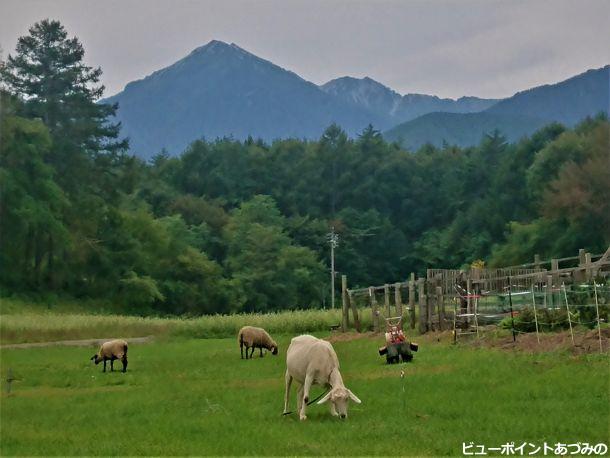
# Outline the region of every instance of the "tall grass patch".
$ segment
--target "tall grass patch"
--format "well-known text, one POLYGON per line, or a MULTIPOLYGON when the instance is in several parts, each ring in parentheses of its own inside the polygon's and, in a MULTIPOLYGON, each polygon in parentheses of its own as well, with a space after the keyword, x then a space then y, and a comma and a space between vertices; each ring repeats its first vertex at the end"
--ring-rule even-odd
MULTIPOLYGON (((64 313, 42 309, 27 309, 20 313, 4 313, 0 315, 0 340, 1 344, 113 337, 136 337, 149 335, 162 336, 175 336, 199 338, 211 338, 235 336, 240 328, 245 325, 260 326, 275 334, 294 334, 310 332, 328 331, 333 326, 339 325, 341 321, 341 310, 301 310, 262 314, 215 315, 192 318, 171 317, 167 318, 104 314, 64 313)), ((362 324, 364 328, 370 327, 370 316, 365 315, 362 324)))

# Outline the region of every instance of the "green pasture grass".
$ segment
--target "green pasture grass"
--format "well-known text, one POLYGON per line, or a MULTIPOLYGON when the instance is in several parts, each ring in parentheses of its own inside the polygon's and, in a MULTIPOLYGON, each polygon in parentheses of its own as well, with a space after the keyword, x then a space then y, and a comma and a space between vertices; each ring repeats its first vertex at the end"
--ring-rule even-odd
MULTIPOLYGON (((178 338, 130 347, 128 372, 103 373, 88 360, 95 348, 59 347, 0 350, 1 374, 4 380, 10 367, 15 378, 10 397, 3 389, 0 418, 2 455, 347 455, 446 455, 461 456, 463 441, 497 448, 503 443, 609 442, 609 384, 607 355, 592 354, 575 357, 566 353, 528 354, 421 340, 413 364, 387 366, 377 352, 381 337, 335 342, 345 383, 363 402, 350 405, 349 417, 345 422, 330 416, 327 406, 310 405, 306 422, 299 421, 297 415, 281 416, 283 407, 285 355, 290 336, 279 336, 280 355, 241 360, 236 338, 212 339, 178 338)), ((290 404, 294 409, 296 392, 293 387, 290 404)), ((323 391, 316 387, 311 394, 315 397, 323 391)))
MULTIPOLYGON (((172 336, 204 338, 236 336, 239 329, 245 325, 260 326, 273 333, 297 333, 327 331, 341 322, 341 309, 284 311, 275 313, 265 313, 202 316, 194 318, 173 317, 145 317, 102 313, 93 314, 72 303, 58 305, 56 309, 50 310, 39 304, 2 299, 0 311, 0 344, 68 340, 75 340, 91 338, 158 336, 172 336)), ((370 310, 361 312, 362 329, 368 329, 371 325, 371 315, 370 310)))

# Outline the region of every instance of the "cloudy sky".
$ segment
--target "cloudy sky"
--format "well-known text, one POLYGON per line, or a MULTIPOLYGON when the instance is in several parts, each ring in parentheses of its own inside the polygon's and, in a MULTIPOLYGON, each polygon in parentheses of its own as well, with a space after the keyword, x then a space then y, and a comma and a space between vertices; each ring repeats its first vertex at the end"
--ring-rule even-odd
POLYGON ((241 1, 166 0, 0 0, 0 43, 4 56, 14 51, 17 39, 37 20, 51 18, 60 20, 71 35, 78 36, 85 48, 87 63, 102 67, 107 96, 118 92, 130 81, 141 78, 180 59, 193 49, 214 39, 235 43, 247 50, 292 71, 317 84, 345 75, 371 77, 402 93, 425 93, 448 97, 471 95, 486 97, 504 97, 531 86, 560 81, 590 68, 596 68, 610 63, 610 1, 606 0, 366 0, 247 0, 241 1))

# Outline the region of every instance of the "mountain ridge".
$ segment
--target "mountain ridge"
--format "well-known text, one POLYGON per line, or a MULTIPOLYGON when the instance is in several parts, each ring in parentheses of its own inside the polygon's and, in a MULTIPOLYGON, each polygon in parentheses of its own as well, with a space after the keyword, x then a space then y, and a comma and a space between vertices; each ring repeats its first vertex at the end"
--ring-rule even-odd
POLYGON ((132 151, 143 157, 149 157, 165 148, 171 155, 183 151, 192 141, 202 137, 210 138, 231 137, 242 140, 250 136, 263 138, 268 141, 281 137, 316 138, 334 121, 339 124, 353 136, 370 122, 371 115, 323 92, 319 87, 296 74, 233 45, 216 40, 194 50, 182 59, 139 80, 126 85, 124 90, 102 102, 119 104, 117 119, 122 122, 125 133, 130 137, 132 151))
MULTIPOLYGON (((438 111, 465 113, 481 111, 494 105, 500 99, 484 99, 473 96, 462 96, 456 99, 443 98, 433 95, 414 93, 401 94, 387 86, 367 76, 360 78, 356 78, 348 76, 343 76, 329 81, 319 87, 323 90, 352 103, 358 103, 364 107, 375 112, 378 116, 383 117, 385 122, 393 125, 410 120, 427 113, 438 111)), ((383 125, 378 127, 384 129, 383 125)))
POLYGON ((596 101, 600 77, 594 69, 561 82, 521 91, 506 99, 483 99, 473 96, 463 96, 456 99, 443 99, 433 95, 409 93, 403 95, 370 77, 357 78, 346 76, 333 79, 319 86, 306 80, 296 73, 247 51, 234 43, 229 44, 219 40, 211 40, 172 64, 125 85, 123 90, 99 103, 119 103, 116 119, 122 123, 123 133, 130 137, 130 152, 147 159, 162 150, 178 155, 193 141, 200 138, 213 139, 227 137, 243 140, 250 136, 270 142, 280 138, 318 139, 330 124, 337 123, 353 138, 369 124, 385 132, 386 138, 395 141, 400 138, 413 148, 425 143, 440 144, 444 141, 452 142, 455 138, 472 139, 472 133, 458 132, 454 129, 470 129, 476 133, 482 128, 504 128, 492 122, 509 122, 505 129, 512 133, 511 137, 529 133, 528 123, 518 119, 521 115, 531 120, 570 122, 592 112, 588 107, 596 101), (571 104, 560 117, 537 113, 531 106, 544 107, 561 106, 561 89, 558 96, 556 86, 567 87, 578 86, 583 75, 590 72, 591 79, 588 87, 595 95, 578 92, 570 96, 571 104), (459 114, 488 113, 479 115, 460 119, 459 114), (578 103, 581 99, 589 101, 582 109, 578 103), (548 92, 557 99, 551 103, 548 92), (459 116, 447 116, 438 113, 452 113, 459 116), (439 126, 441 120, 449 126, 439 126), (411 121, 418 121, 405 128, 411 121))
POLYGON ((400 124, 384 132, 384 137, 390 141, 395 141, 410 149, 416 149, 427 143, 437 146, 447 143, 459 146, 470 146, 479 142, 484 134, 497 130, 506 136, 508 141, 516 141, 546 124, 558 122, 571 127, 588 116, 594 116, 601 112, 608 115, 610 103, 610 65, 589 70, 557 83, 544 85, 520 91, 471 117, 463 113, 445 117, 446 113, 432 113, 400 124))

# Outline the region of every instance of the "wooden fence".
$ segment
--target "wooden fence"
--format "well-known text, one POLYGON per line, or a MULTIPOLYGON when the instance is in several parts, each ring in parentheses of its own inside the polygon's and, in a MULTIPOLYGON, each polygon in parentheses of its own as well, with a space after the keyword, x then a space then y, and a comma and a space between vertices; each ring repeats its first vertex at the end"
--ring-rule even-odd
POLYGON ((472 307, 471 297, 482 294, 504 294, 509 287, 524 291, 537 287, 545 288, 549 291, 559 288, 562 284, 576 284, 610 276, 610 246, 604 254, 594 255, 581 249, 577 256, 541 261, 537 255, 532 263, 493 269, 483 268, 471 268, 467 270, 445 269, 428 269, 426 278, 418 278, 412 273, 406 281, 349 290, 347 277, 342 275, 342 303, 343 309, 341 329, 345 332, 350 328, 350 310, 352 314, 355 329, 360 332, 361 326, 358 308, 355 303, 357 297, 364 296, 370 308, 372 327, 375 332, 381 331, 385 326, 383 318, 402 316, 413 330, 418 324, 420 333, 449 328, 447 306, 454 301, 464 300, 463 306, 469 313, 472 307))

